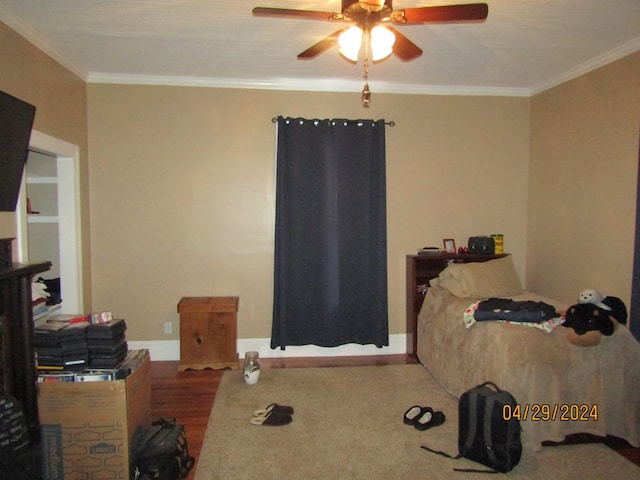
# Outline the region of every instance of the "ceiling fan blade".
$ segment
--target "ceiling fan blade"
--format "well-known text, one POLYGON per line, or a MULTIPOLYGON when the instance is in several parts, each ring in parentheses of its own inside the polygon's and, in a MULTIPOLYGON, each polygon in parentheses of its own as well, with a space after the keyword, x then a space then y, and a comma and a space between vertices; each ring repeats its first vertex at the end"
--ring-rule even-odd
POLYGON ((396 38, 392 49, 394 54, 403 61, 408 62, 422 55, 423 51, 414 43, 395 29, 391 27, 386 27, 393 32, 396 38))
POLYGON ((394 22, 402 24, 433 23, 476 21, 486 20, 488 14, 488 5, 484 3, 469 4, 423 7, 401 9, 392 13, 391 17, 394 22))
POLYGON ((313 59, 314 58, 335 45, 337 45, 339 35, 347 29, 341 29, 326 37, 299 54, 297 58, 301 60, 313 59))
POLYGON ((252 10, 253 16, 276 17, 284 17, 289 18, 293 17, 300 18, 318 20, 336 20, 336 14, 331 12, 303 10, 291 9, 263 7, 256 7, 252 10))

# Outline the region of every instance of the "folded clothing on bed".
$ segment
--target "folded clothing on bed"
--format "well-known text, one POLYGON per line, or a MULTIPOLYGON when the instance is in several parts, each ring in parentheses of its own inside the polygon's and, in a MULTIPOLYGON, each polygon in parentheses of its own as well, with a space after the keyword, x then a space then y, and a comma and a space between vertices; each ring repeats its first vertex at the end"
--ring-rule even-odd
POLYGON ((506 298, 490 298, 480 302, 474 313, 474 317, 476 321, 494 320, 507 320, 515 322, 528 322, 537 323, 545 321, 558 316, 554 307, 543 302, 530 300, 518 301, 506 298))
MULTIPOLYGON (((551 306, 554 310, 553 317, 542 320, 528 321, 497 318, 497 315, 493 312, 481 322, 485 323, 489 320, 499 322, 535 328, 543 331, 549 334, 564 322, 564 318, 555 312, 555 308, 551 306)), ((464 325, 468 329, 472 327, 477 321, 476 315, 479 307, 484 301, 476 301, 468 306, 465 310, 463 316, 464 325)), ((547 310, 550 305, 545 303, 545 310, 547 310)), ((484 315, 486 313, 481 311, 480 316, 484 315)), ((532 302, 535 303, 543 303, 541 302, 532 302)))

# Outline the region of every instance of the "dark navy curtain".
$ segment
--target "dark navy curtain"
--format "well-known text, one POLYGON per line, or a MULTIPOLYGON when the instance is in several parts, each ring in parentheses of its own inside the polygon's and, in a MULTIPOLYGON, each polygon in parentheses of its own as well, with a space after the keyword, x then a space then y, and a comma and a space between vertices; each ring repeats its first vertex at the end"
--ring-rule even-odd
POLYGON ((371 344, 381 347, 388 344, 385 136, 385 122, 381 120, 309 120, 278 117, 277 151, 274 298, 271 348, 314 344, 326 348, 350 343, 371 344))
POLYGON ((632 287, 632 294, 630 310, 630 329, 636 339, 640 342, 640 250, 640 164, 640 151, 639 151, 637 191, 637 195, 635 237, 634 260, 632 287))

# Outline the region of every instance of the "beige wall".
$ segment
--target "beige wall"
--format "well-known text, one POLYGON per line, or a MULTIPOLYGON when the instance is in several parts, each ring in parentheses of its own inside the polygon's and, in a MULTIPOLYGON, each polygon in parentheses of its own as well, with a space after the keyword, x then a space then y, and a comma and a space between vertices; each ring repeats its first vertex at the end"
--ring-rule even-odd
POLYGON ((369 110, 362 109, 358 92, 340 94, 196 88, 107 85, 89 84, 89 104, 94 308, 111 310, 127 318, 129 340, 171 339, 163 333, 163 321, 177 320, 176 305, 182 296, 213 295, 240 295, 239 338, 270 338, 272 300, 275 127, 271 120, 276 115, 328 118, 384 118, 397 124, 387 129, 388 229, 390 333, 405 333, 405 255, 427 245, 441 245, 444 236, 465 245, 469 234, 504 233, 506 249, 514 254, 518 270, 524 276, 527 207, 529 98, 375 95, 372 106, 369 110))
POLYGON ((633 263, 640 121, 640 52, 533 97, 531 103, 531 151, 527 270, 528 287, 570 303, 576 303, 578 292, 585 288, 594 288, 606 295, 619 296, 629 307, 633 263))
MULTIPOLYGON (((580 289, 590 287, 630 300, 640 112, 640 53, 530 98, 376 95, 375 88, 371 110, 361 108, 358 92, 344 94, 106 85, 87 85, 0 22, 0 88, 37 106, 35 129, 80 147, 85 291, 86 308, 111 310, 128 320, 130 340, 165 340, 178 337, 163 335, 163 321, 177 320, 176 303, 184 295, 240 295, 239 338, 269 337, 271 318, 275 128, 270 119, 277 114, 310 117, 386 118, 397 123, 387 131, 390 332, 404 333, 405 255, 425 245, 440 245, 443 236, 464 244, 470 234, 504 233, 506 251, 513 253, 518 272, 531 288, 571 303, 580 289)), ((12 236, 15 231, 13 214, 0 214, 0 237, 12 236)))
MULTIPOLYGON (((87 110, 87 89, 84 81, 63 67, 5 25, 0 22, 0 89, 36 106, 36 114, 33 128, 40 132, 78 146, 80 150, 80 184, 81 192, 83 255, 83 278, 90 278, 89 210, 88 195, 87 110)), ((15 213, 0 212, 0 238, 16 237, 16 228, 15 213)), ((90 282, 85 281, 84 292, 84 304, 90 308, 91 296, 90 282)))

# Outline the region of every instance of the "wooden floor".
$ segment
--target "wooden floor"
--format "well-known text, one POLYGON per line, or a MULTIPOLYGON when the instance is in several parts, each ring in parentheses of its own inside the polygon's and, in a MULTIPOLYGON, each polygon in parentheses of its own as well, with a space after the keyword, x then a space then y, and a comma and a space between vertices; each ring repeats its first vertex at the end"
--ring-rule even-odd
MULTIPOLYGON (((168 361, 152 362, 152 418, 174 418, 185 426, 191 454, 196 458, 196 466, 188 478, 193 479, 209 416, 214 402, 218 387, 224 371, 211 370, 178 372, 178 362, 168 361)), ((379 356, 341 357, 273 359, 261 359, 261 365, 271 368, 305 368, 405 364, 418 363, 409 355, 382 355, 379 356)), ((603 442, 636 464, 640 467, 640 448, 633 448, 625 441, 608 436, 603 442)), ((576 435, 570 439, 572 443, 600 441, 594 437, 586 435, 576 435)))

